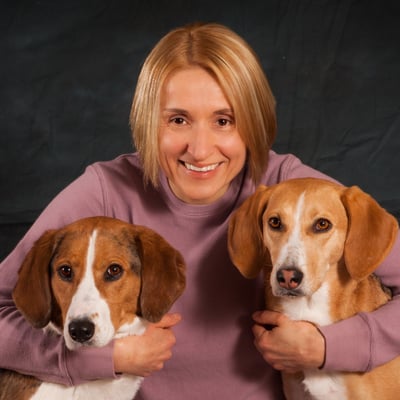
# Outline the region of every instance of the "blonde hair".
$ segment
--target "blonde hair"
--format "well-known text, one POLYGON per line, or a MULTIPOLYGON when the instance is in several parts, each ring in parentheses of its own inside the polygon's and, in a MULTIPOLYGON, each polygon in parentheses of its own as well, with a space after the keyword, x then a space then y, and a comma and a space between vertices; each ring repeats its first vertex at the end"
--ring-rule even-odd
POLYGON ((143 163, 145 181, 157 186, 160 168, 158 139, 160 124, 160 103, 161 91, 165 82, 172 72, 190 66, 200 66, 213 76, 218 82, 233 110, 238 131, 247 149, 247 161, 253 181, 257 184, 268 163, 268 154, 276 135, 275 101, 266 77, 256 55, 249 45, 237 34, 225 26, 213 23, 203 24, 196 23, 172 30, 159 41, 147 57, 140 72, 134 96, 130 117, 130 122, 134 143, 143 163))

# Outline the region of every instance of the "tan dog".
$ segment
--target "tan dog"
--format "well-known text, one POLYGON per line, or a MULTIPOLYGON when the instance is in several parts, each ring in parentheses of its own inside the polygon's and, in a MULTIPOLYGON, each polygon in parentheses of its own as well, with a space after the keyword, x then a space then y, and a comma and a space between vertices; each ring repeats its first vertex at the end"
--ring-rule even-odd
MULTIPOLYGON (((306 320, 322 326, 344 319, 363 311, 372 311, 388 301, 390 297, 372 273, 388 254, 398 233, 398 222, 371 198, 357 187, 346 188, 327 181, 309 178, 290 180, 270 187, 262 186, 237 210, 230 221, 228 246, 233 263, 246 278, 255 278, 262 268, 265 272, 266 290, 266 308, 284 313, 294 320, 306 320)), ((307 370, 300 374, 283 374, 284 390, 288 399, 359 400, 392 400, 400 397, 400 357, 366 374, 347 373, 331 373, 318 370, 307 370)))
MULTIPOLYGON (((185 286, 184 261, 180 253, 169 245, 160 235, 145 227, 132 225, 115 219, 103 217, 94 217, 80 220, 62 229, 46 232, 36 243, 23 262, 13 295, 16 306, 34 327, 50 329, 63 336, 67 347, 71 350, 84 346, 102 347, 114 338, 143 334, 147 321, 158 322, 183 292, 185 286)), ((0 399, 58 399, 96 399, 131 400, 139 388, 142 378, 125 375, 118 379, 106 381, 95 381, 74 387, 67 387, 60 385, 41 382, 31 377, 25 377, 12 372, 0 373, 0 399)))

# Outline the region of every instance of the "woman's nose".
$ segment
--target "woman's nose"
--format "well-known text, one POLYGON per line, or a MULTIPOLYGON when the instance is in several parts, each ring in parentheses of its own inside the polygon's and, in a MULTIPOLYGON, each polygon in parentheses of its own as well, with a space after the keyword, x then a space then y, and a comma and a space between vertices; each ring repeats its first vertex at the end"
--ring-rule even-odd
POLYGON ((210 155, 213 150, 214 146, 214 141, 215 137, 212 131, 209 127, 204 124, 200 124, 195 126, 191 133, 188 144, 187 150, 192 156, 196 160, 204 160, 210 155))

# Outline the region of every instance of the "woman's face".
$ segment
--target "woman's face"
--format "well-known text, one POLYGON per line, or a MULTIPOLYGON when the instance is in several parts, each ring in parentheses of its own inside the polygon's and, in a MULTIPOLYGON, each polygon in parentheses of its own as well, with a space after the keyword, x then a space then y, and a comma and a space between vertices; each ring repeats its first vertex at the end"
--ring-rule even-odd
POLYGON ((187 203, 198 204, 208 204, 220 198, 226 191, 231 181, 240 171, 244 165, 246 157, 246 147, 238 133, 232 108, 220 87, 210 74, 200 67, 192 67, 174 72, 165 83, 161 95, 161 121, 159 141, 160 163, 168 179, 171 188, 176 196, 187 203))

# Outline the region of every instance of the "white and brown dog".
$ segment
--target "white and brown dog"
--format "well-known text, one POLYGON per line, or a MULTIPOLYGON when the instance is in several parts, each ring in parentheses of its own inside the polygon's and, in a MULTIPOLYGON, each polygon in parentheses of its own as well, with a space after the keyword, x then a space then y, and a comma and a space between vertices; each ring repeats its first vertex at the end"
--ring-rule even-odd
MULTIPOLYGON (((270 187, 262 186, 237 209, 230 222, 228 246, 233 263, 246 278, 255 278, 263 268, 265 274, 266 308, 284 313, 294 320, 306 320, 321 326, 347 318, 359 312, 370 312, 386 302, 391 297, 372 273, 390 251, 398 232, 398 225, 396 219, 379 206, 377 202, 357 187, 348 188, 320 179, 305 178, 290 180, 270 187)), ((400 357, 367 373, 332 373, 319 370, 306 370, 299 374, 283 374, 285 396, 289 399, 354 400, 392 400, 399 397, 400 389, 400 357)))
MULTIPOLYGON (((129 335, 140 335, 145 331, 146 321, 155 322, 160 320, 185 288, 185 265, 181 254, 167 243, 160 235, 146 227, 129 224, 116 219, 104 217, 93 217, 79 220, 61 229, 46 232, 35 244, 24 260, 20 270, 17 284, 13 293, 15 304, 28 321, 35 327, 49 329, 63 336, 68 349, 75 350, 81 346, 101 347, 109 343, 112 339, 129 335)), ((17 400, 62 399, 110 399, 131 400, 139 388, 142 378, 128 375, 112 380, 95 381, 73 387, 41 382, 34 378, 7 371, 0 375, 0 398, 17 400)))

